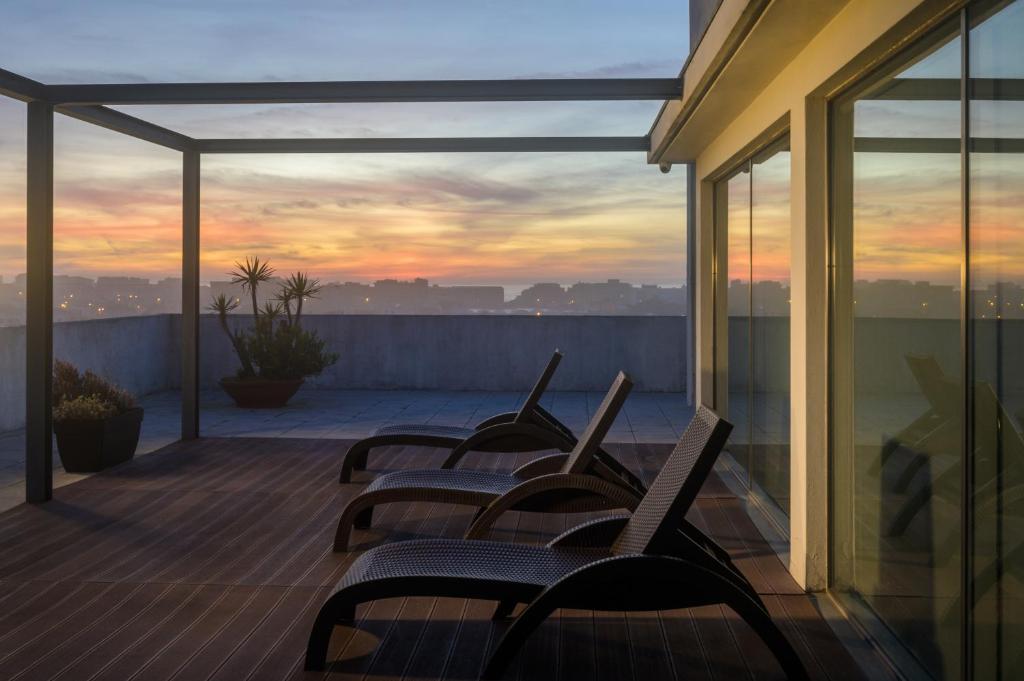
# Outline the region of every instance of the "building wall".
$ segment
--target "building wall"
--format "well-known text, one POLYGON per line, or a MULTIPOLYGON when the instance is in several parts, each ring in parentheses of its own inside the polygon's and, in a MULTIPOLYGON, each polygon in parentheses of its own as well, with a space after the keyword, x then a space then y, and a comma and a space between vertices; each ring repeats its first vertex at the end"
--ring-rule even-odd
MULTIPOLYGON (((82 370, 90 370, 111 380, 134 394, 141 395, 177 387, 180 383, 180 344, 179 323, 176 315, 153 315, 54 324, 54 358, 69 361, 82 370)), ((0 431, 23 427, 25 417, 25 326, 0 327, 0 416, 0 431)))
MULTIPOLYGON (((713 184, 720 175, 780 132, 789 130, 791 145, 791 428, 792 458, 789 568, 796 580, 810 590, 824 589, 827 575, 828 501, 828 211, 827 102, 836 94, 956 8, 956 0, 829 0, 835 15, 813 32, 792 33, 807 8, 798 0, 777 0, 764 10, 769 19, 758 22, 739 46, 722 39, 722 48, 736 51, 729 61, 749 65, 749 80, 768 84, 752 92, 740 73, 712 85, 703 103, 696 105, 689 123, 682 124, 675 149, 690 149, 686 154, 656 158, 676 162, 695 161, 697 189, 696 270, 695 311, 697 376, 696 399, 709 403, 722 376, 715 373, 715 343, 726 339, 725 310, 716 311, 720 326, 715 333, 713 184), (786 63, 773 63, 772 44, 792 45, 795 39, 804 44, 786 63), (761 71, 775 68, 769 79, 761 71)), ((719 12, 713 22, 738 21, 743 3, 729 1, 736 11, 719 12)), ((666 121, 658 121, 655 132, 671 129, 666 121)), ((712 25, 710 32, 724 35, 729 29, 712 25)), ((717 394, 728 394, 719 383, 717 394)), ((685 101, 675 109, 687 110, 685 101)), ((697 82, 700 75, 686 77, 697 82)))
POLYGON ((694 51, 718 8, 722 4, 722 0, 690 0, 689 7, 689 27, 690 53, 694 51))

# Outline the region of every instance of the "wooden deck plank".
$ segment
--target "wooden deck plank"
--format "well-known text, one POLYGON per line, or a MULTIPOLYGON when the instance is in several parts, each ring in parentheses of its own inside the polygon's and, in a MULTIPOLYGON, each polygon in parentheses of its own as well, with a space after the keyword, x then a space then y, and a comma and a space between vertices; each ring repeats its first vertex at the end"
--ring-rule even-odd
MULTIPOLYGON (((18 679, 275 680, 475 678, 508 622, 491 622, 494 603, 420 597, 380 601, 358 607, 356 627, 338 627, 332 640, 329 672, 312 675, 301 670, 306 635, 318 608, 357 553, 333 554, 331 547, 336 521, 347 501, 380 471, 437 465, 445 453, 438 449, 389 447, 371 455, 369 472, 358 472, 355 484, 339 485, 336 478, 346 441, 226 438, 172 444, 160 452, 57 490, 53 504, 14 508, 0 518, 0 678, 18 679)), ((721 607, 655 613, 559 611, 536 631, 505 676, 510 679, 649 681, 668 679, 779 678, 781 671, 742 620, 721 607)), ((723 543, 764 596, 772 613, 817 678, 850 681, 863 678, 810 599, 801 593, 734 497, 715 476, 701 494, 691 519, 723 543)), ((462 536, 474 509, 425 503, 380 506, 371 528, 352 535, 357 549, 405 537, 462 536)), ((540 544, 586 518, 510 512, 497 521, 491 538, 540 544)), ((670 445, 609 445, 610 452, 648 483, 653 480, 670 445)), ((537 455, 470 454, 463 466, 507 471, 537 455)))

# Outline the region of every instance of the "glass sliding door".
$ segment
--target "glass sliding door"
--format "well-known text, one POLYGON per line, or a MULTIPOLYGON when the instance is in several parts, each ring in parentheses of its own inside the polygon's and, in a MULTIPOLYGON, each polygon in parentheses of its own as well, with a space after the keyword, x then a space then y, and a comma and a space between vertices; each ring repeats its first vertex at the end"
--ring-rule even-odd
POLYGON ((833 585, 875 625, 875 636, 904 667, 937 679, 958 678, 960 666, 961 399, 961 214, 960 101, 947 85, 961 74, 958 23, 950 23, 866 87, 833 104, 834 247, 833 408, 833 585))
POLYGON ((788 138, 780 139, 742 164, 732 175, 718 183, 716 203, 722 210, 719 216, 719 243, 724 243, 726 252, 718 254, 719 263, 724 263, 727 285, 725 306, 728 315, 727 338, 719 349, 726 352, 727 416, 735 426, 728 449, 743 471, 743 476, 750 489, 787 515, 789 506, 789 294, 790 222, 789 199, 790 165, 788 138))
POLYGON ((749 472, 751 433, 750 402, 751 384, 750 346, 751 328, 751 247, 750 214, 751 180, 749 164, 745 163, 740 170, 724 183, 727 194, 727 252, 726 265, 728 285, 727 294, 728 321, 727 330, 728 365, 728 402, 727 419, 734 424, 728 450, 745 471, 749 472))
POLYGON ((751 227, 751 387, 750 415, 751 429, 750 478, 788 517, 789 512, 790 354, 790 154, 787 138, 752 158, 751 227))
POLYGON ((1020 90, 1024 80, 1024 1, 981 4, 972 8, 968 65, 971 82, 969 106, 969 249, 971 361, 973 392, 970 400, 972 473, 971 495, 973 530, 971 538, 972 613, 974 676, 979 679, 1024 679, 1024 513, 1024 292, 1024 93, 1020 90))

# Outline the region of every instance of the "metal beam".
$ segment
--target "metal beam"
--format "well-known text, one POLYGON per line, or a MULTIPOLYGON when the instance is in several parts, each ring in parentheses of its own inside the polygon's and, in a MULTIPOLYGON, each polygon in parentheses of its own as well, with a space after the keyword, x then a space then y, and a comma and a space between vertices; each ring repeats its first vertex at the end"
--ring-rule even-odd
POLYGON ((185 151, 194 147, 194 142, 192 138, 132 116, 106 107, 89 105, 91 106, 62 106, 55 109, 61 114, 158 145, 181 151, 185 151))
POLYGON ((200 243, 199 239, 200 219, 200 153, 190 150, 183 153, 183 180, 182 203, 183 207, 182 260, 182 302, 181 331, 182 335, 181 370, 181 439, 196 439, 199 434, 199 269, 200 243))
POLYGON ((39 82, 0 68, 0 94, 12 98, 27 102, 32 101, 46 101, 46 86, 39 82))
POLYGON ((485 138, 350 138, 244 139, 196 139, 196 149, 203 153, 411 153, 456 152, 647 152, 650 140, 645 137, 489 137, 485 138))
MULTIPOLYGON (((854 151, 860 153, 945 154, 961 154, 961 138, 903 138, 857 137, 854 141, 854 151)), ((1024 153, 1024 138, 984 138, 976 137, 969 140, 969 150, 973 153, 1024 153)))
POLYGON ((44 102, 32 101, 27 104, 27 233, 26 246, 27 273, 26 292, 26 500, 30 502, 45 502, 52 496, 52 372, 53 240, 53 106, 44 102))
POLYGON ((681 97, 681 78, 610 78, 601 79, 440 80, 432 81, 342 81, 308 82, 89 84, 47 86, 47 93, 55 104, 207 104, 302 103, 404 102, 534 101, 667 100, 681 97))
MULTIPOLYGON (((868 96, 869 99, 880 100, 921 101, 961 101, 961 80, 957 78, 897 78, 889 82, 868 96)), ((1024 101, 1024 79, 1014 78, 971 78, 970 83, 969 96, 971 100, 994 101, 1024 101)))

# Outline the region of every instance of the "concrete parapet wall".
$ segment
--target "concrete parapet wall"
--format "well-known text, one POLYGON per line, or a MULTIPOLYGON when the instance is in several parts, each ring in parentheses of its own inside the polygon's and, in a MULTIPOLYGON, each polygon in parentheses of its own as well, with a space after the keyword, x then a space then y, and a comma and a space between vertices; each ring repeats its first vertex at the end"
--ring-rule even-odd
MULTIPOLYGON (((317 331, 331 349, 340 354, 338 363, 310 382, 313 387, 328 389, 528 390, 555 347, 566 353, 551 388, 555 390, 606 390, 620 369, 630 372, 639 391, 685 391, 685 317, 444 315, 440 316, 398 315, 324 315, 304 317, 304 327, 317 331)), ((235 371, 239 365, 214 316, 204 316, 201 323, 201 380, 204 387, 213 387, 218 379, 235 371)), ((232 319, 232 323, 247 323, 245 317, 232 319)))

